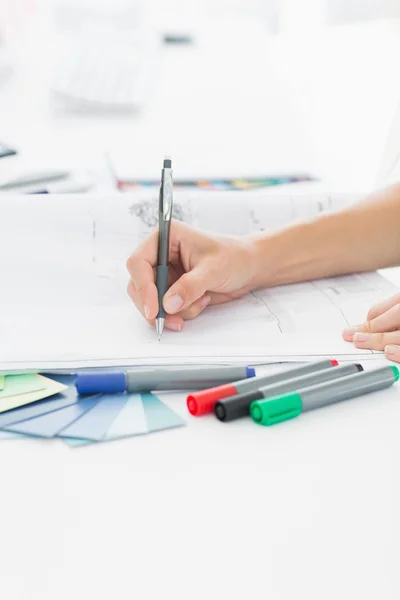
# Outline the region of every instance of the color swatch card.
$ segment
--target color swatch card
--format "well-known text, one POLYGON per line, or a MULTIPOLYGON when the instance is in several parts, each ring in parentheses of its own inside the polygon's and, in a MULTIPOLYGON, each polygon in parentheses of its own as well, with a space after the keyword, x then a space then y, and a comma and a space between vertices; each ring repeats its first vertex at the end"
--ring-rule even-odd
POLYGON ((28 374, 24 375, 14 375, 6 376, 4 382, 4 386, 0 393, 0 413, 14 409, 43 399, 54 395, 67 389, 65 385, 43 376, 35 374, 28 374))
POLYGON ((44 389, 46 386, 46 380, 39 375, 35 374, 27 374, 25 375, 8 375, 3 377, 3 386, 0 392, 0 399, 44 389))
POLYGON ((114 421, 123 408, 127 400, 126 394, 104 394, 93 408, 73 423, 63 429, 59 434, 60 437, 64 437, 76 439, 80 439, 94 441, 102 441, 114 421))
POLYGON ((129 394, 125 405, 108 430, 105 437, 106 440, 111 440, 129 436, 133 436, 148 433, 149 431, 144 405, 141 394, 129 394))
POLYGON ((182 418, 169 408, 154 394, 104 394, 99 402, 79 419, 61 431, 57 436, 64 438, 90 441, 95 442, 108 441, 130 436, 135 436, 181 426, 186 423, 182 418))
MULTIPOLYGON (((115 440, 126 437, 146 434, 150 432, 146 417, 144 405, 141 394, 131 394, 127 396, 124 406, 109 428, 102 440, 107 441, 115 440)), ((77 438, 69 438, 63 435, 63 439, 69 446, 78 446, 93 443, 89 440, 85 440, 77 438)))
POLYGON ((178 415, 163 403, 157 396, 152 393, 142 394, 142 400, 147 423, 149 432, 153 432, 184 425, 185 423, 184 419, 178 415))
POLYGON ((7 431, 32 436, 47 438, 52 438, 58 435, 65 427, 70 426, 98 403, 102 396, 98 395, 80 400, 79 402, 75 402, 69 406, 56 410, 28 419, 24 421, 8 425, 6 428, 7 431))
MULTIPOLYGON (((45 438, 62 438, 68 445, 75 446, 96 442, 108 441, 130 436, 140 435, 184 425, 185 421, 153 394, 99 394, 91 396, 79 396, 71 380, 67 391, 46 402, 39 402, 33 406, 10 411, 0 416, 0 428, 9 434, 45 438)), ((62 385, 54 380, 53 384, 62 385)))
POLYGON ((22 436, 18 434, 4 431, 0 431, 0 440, 4 440, 17 439, 19 438, 19 440, 22 436))
POLYGON ((35 417, 40 416, 74 404, 80 399, 73 384, 74 377, 70 376, 68 380, 65 376, 55 378, 51 375, 51 379, 55 382, 62 385, 63 389, 54 396, 49 399, 43 399, 28 406, 22 406, 13 410, 0 414, 0 429, 6 429, 12 425, 35 417))

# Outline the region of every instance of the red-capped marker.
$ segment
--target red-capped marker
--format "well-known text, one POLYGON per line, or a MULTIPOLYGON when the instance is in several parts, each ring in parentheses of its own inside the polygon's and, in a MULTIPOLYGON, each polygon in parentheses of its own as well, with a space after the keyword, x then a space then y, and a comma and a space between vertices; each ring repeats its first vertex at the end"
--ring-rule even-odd
POLYGON ((212 412, 216 403, 221 399, 259 389, 263 386, 270 385, 281 382, 291 378, 305 375, 339 365, 336 359, 324 359, 319 361, 311 363, 306 363, 298 367, 270 375, 260 376, 249 379, 243 379, 231 384, 226 384, 193 393, 187 397, 187 406, 190 413, 195 416, 200 416, 212 412))
POLYGON ((230 384, 227 384, 208 389, 205 394, 200 392, 189 395, 187 399, 187 405, 189 412, 193 415, 200 416, 200 415, 212 412, 215 404, 220 399, 236 395, 238 393, 234 385, 230 384))

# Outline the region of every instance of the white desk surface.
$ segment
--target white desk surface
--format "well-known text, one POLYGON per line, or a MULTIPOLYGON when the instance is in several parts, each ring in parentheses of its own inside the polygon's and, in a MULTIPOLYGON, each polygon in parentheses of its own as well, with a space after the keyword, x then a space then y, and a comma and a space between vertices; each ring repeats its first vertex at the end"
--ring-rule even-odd
MULTIPOLYGON (((287 600, 301 599, 314 600, 399 600, 400 588, 398 577, 399 495, 398 475, 400 448, 400 399, 398 387, 306 415, 268 430, 246 420, 224 425, 211 418, 189 418, 187 428, 73 450, 60 442, 49 443, 38 440, 17 440, 0 442, 1 506, 0 561, 0 595, 3 600, 138 599, 143 600, 163 598, 199 600, 219 598, 287 600)), ((35 86, 33 74, 17 84, 21 91, 25 80, 28 93, 16 99, 9 87, 0 92, 3 134, 31 150, 33 135, 40 143, 58 140, 69 157, 81 131, 75 157, 84 160, 101 143, 135 131, 147 135, 163 118, 160 97, 142 121, 117 120, 100 122, 94 119, 80 125, 77 119, 57 119, 46 113, 41 86, 35 86)), ((194 81, 182 88, 175 119, 182 110, 181 132, 197 112, 192 102, 202 87, 194 81)), ((170 108, 177 100, 181 50, 170 50, 175 93, 163 97, 170 108)), ((170 400, 172 406, 185 414, 183 399, 170 400)), ((208 111, 219 94, 209 88, 208 111)), ((233 84, 224 86, 232 92, 238 89, 233 84)), ((244 101, 248 101, 244 90, 238 87, 244 101)), ((225 106, 222 96, 217 100, 221 109, 225 106)))

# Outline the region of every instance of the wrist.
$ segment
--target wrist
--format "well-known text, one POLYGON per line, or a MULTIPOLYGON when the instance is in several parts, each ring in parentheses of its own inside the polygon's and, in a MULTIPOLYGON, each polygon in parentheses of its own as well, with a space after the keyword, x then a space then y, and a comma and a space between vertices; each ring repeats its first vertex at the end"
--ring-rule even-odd
POLYGON ((255 260, 257 265, 253 282, 254 288, 261 288, 298 282, 341 273, 347 271, 341 255, 346 256, 346 251, 342 253, 339 248, 342 244, 340 237, 341 225, 336 215, 331 214, 309 222, 295 224, 281 231, 264 236, 256 236, 253 240, 255 260))

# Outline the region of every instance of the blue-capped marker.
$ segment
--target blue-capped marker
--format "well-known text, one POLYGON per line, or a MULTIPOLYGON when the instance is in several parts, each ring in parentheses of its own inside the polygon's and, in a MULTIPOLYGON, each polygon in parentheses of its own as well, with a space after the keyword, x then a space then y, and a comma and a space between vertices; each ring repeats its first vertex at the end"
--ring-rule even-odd
POLYGON ((175 368, 141 368, 124 372, 100 371, 81 372, 77 374, 75 382, 78 394, 111 393, 119 393, 123 392, 138 393, 150 391, 206 389, 212 387, 255 376, 255 371, 253 367, 233 366, 231 367, 201 367, 175 368))

